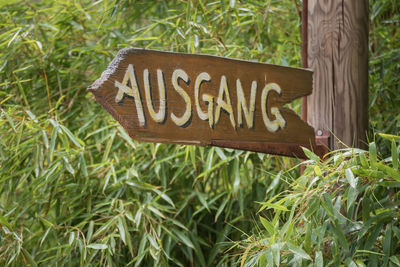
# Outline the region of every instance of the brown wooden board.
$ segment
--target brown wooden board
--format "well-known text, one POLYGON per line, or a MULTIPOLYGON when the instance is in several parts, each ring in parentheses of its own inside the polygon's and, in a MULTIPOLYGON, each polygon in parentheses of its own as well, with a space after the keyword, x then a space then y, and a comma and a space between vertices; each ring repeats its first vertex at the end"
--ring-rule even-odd
POLYGON ((212 56, 165 52, 133 48, 126 48, 121 50, 99 79, 88 88, 94 95, 96 99, 127 131, 132 138, 141 141, 181 144, 210 145, 283 155, 303 157, 300 146, 315 147, 314 129, 299 118, 295 112, 282 106, 298 98, 312 93, 312 72, 308 70, 212 56))

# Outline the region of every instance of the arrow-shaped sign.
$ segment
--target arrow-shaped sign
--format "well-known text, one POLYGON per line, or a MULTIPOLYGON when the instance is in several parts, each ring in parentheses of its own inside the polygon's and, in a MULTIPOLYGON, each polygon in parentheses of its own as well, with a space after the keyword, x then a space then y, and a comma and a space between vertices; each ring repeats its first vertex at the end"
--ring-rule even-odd
POLYGON ((125 48, 120 51, 98 80, 87 89, 94 94, 96 99, 127 131, 132 138, 141 141, 181 144, 210 145, 283 155, 304 157, 300 146, 315 147, 314 129, 298 117, 295 112, 282 106, 300 97, 312 94, 312 72, 307 70, 205 55, 196 55, 130 48, 125 48))

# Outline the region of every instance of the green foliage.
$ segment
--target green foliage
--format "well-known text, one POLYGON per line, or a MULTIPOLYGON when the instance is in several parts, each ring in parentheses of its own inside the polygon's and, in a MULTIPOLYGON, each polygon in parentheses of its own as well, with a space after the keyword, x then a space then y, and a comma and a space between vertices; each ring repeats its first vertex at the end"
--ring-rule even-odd
MULTIPOLYGON (((399 252, 398 204, 398 111, 398 68, 398 1, 374 1, 371 5, 372 32, 371 41, 371 126, 382 133, 367 151, 337 153, 327 162, 316 161, 311 153, 305 174, 299 178, 298 160, 226 149, 139 143, 130 139, 127 134, 93 99, 85 89, 99 76, 121 47, 132 46, 164 50, 217 55, 300 67, 299 1, 289 0, 223 1, 67 1, 0 1, 0 265, 63 266, 91 265, 182 266, 221 266, 278 262, 289 264, 297 262, 333 265, 372 260, 384 264, 397 264, 399 252), (386 159, 381 161, 375 150, 381 151, 386 159)), ((297 101, 292 107, 298 111, 300 105, 297 101)))
POLYGON ((377 155, 375 143, 370 143, 368 151, 348 149, 332 153, 331 157, 325 161, 321 161, 311 152, 307 152, 310 159, 304 163, 306 168, 302 176, 290 180, 290 189, 260 203, 259 216, 260 227, 259 232, 236 244, 245 251, 241 259, 242 266, 274 266, 280 264, 294 266, 338 266, 342 264, 349 266, 400 266, 400 211, 397 207, 400 203, 400 174, 399 170, 400 136, 386 135, 392 144, 392 157, 380 160, 377 155))
MULTIPOLYGON (((400 133, 400 78, 398 74, 400 71, 400 66, 398 63, 400 59, 400 49, 399 45, 400 41, 400 1, 391 0, 389 1, 370 1, 370 65, 370 74, 369 78, 370 86, 370 114, 371 118, 370 123, 373 132, 396 133, 400 133)), ((386 155, 390 153, 390 143, 382 139, 378 139, 377 141, 383 152, 386 155)))
MULTIPOLYGON (((261 1, 249 4, 232 1, 221 2, 181 1, 99 1, 95 2, 59 1, 37 1, 26 3, 1 3, 0 66, 1 105, 0 128, 0 265, 108 265, 112 266, 129 265, 174 265, 187 266, 193 264, 201 266, 235 264, 239 258, 225 253, 225 243, 242 238, 242 231, 252 232, 251 220, 257 209, 256 201, 263 201, 266 192, 271 196, 288 186, 270 176, 299 161, 292 159, 282 159, 260 154, 214 148, 204 148, 138 143, 130 139, 127 134, 93 99, 92 95, 85 90, 102 72, 120 48, 131 46, 227 56, 281 64, 299 65, 300 40, 298 31, 299 23, 293 3, 276 1, 261 1), (273 30, 288 19, 291 26, 284 31, 273 30)), ((298 170, 292 170, 293 176, 298 175, 298 170)))

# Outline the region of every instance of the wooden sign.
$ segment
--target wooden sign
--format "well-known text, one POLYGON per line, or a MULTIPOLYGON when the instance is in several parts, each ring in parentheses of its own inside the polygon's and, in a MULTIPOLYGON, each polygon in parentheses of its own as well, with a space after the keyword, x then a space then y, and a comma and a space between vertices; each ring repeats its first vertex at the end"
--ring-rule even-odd
POLYGON ((126 48, 121 50, 99 79, 88 88, 94 95, 96 99, 127 131, 132 138, 141 141, 181 144, 210 145, 299 157, 303 156, 300 146, 311 147, 315 145, 314 129, 298 117, 296 113, 283 105, 312 92, 312 72, 307 70, 204 55, 196 55, 130 48, 126 48))

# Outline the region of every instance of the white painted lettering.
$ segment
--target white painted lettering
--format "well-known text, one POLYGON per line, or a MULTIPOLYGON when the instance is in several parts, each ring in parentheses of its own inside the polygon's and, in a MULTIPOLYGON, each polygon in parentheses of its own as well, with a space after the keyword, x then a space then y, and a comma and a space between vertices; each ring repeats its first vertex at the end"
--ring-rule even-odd
POLYGON ((271 108, 271 112, 276 118, 276 119, 272 121, 268 118, 267 109, 268 95, 271 90, 272 90, 279 94, 280 95, 282 94, 281 89, 279 85, 275 83, 268 83, 264 88, 262 92, 261 101, 262 115, 264 123, 269 132, 275 132, 282 128, 282 129, 286 126, 286 122, 282 116, 278 108, 274 107, 271 108))
POLYGON ((159 90, 160 103, 158 112, 156 113, 154 109, 153 104, 150 82, 150 75, 148 69, 145 69, 143 74, 144 78, 145 97, 148 110, 151 117, 154 121, 161 124, 165 121, 166 115, 166 91, 164 81, 164 77, 162 71, 159 69, 157 69, 158 91, 159 90))
POLYGON ((254 127, 254 119, 255 105, 257 86, 257 82, 253 81, 251 86, 250 103, 250 107, 248 110, 243 90, 241 83, 239 79, 237 79, 237 107, 238 125, 243 128, 243 122, 242 113, 244 113, 248 128, 250 129, 254 127))
MULTIPOLYGON (((172 85, 175 91, 182 97, 184 104, 180 101, 169 103, 174 105, 175 113, 172 111, 170 116, 173 122, 178 126, 184 128, 190 125, 193 117, 193 110, 191 100, 193 96, 197 113, 200 120, 209 122, 209 127, 213 130, 220 119, 222 110, 226 112, 229 117, 232 126, 235 130, 237 121, 238 127, 244 128, 245 120, 248 129, 255 129, 255 125, 256 115, 257 81, 252 81, 250 90, 244 90, 240 79, 236 79, 236 103, 232 103, 231 97, 226 76, 221 75, 218 97, 200 92, 203 82, 211 82, 211 77, 209 73, 205 72, 201 72, 196 78, 194 85, 194 95, 190 92, 185 91, 179 83, 181 81, 186 84, 186 90, 189 90, 190 78, 186 72, 182 69, 175 69, 172 74, 172 85), (237 120, 236 122, 234 115, 237 114, 237 120), (238 109, 234 112, 233 106, 238 109), (246 99, 245 91, 248 94, 246 99)), ((143 74, 143 79, 145 99, 148 112, 152 120, 157 123, 161 124, 165 123, 167 116, 167 95, 164 74, 161 69, 157 69, 157 80, 159 99, 158 109, 154 102, 152 92, 156 90, 151 84, 151 77, 148 69, 144 69, 143 74)), ((138 125, 141 127, 146 127, 146 121, 141 96, 134 66, 129 63, 122 82, 115 81, 115 85, 118 89, 115 99, 116 103, 122 104, 126 96, 130 98, 134 101, 138 118, 138 125)), ((264 87, 261 93, 261 111, 264 124, 268 131, 273 133, 285 128, 287 123, 278 107, 268 107, 268 100, 269 94, 273 91, 281 96, 283 91, 277 83, 268 83, 264 87), (270 117, 274 118, 272 121, 270 117)), ((175 96, 171 98, 175 101, 175 96)))
POLYGON ((142 103, 138 86, 135 74, 134 66, 130 63, 129 65, 126 72, 125 73, 122 83, 115 81, 115 85, 118 89, 117 96, 116 94, 115 100, 117 103, 121 103, 126 95, 134 98, 139 122, 139 124, 141 127, 145 126, 146 121, 144 116, 142 103), (129 82, 131 87, 128 87, 128 80, 129 82))
POLYGON ((220 117, 221 109, 224 109, 229 115, 232 126, 235 128, 235 121, 233 113, 229 91, 228 85, 227 84, 226 77, 223 75, 221 78, 219 94, 217 101, 216 111, 215 116, 215 123, 218 123, 220 117), (224 94, 226 97, 226 101, 224 101, 224 94))
POLYGON ((214 101, 214 97, 211 96, 207 94, 203 94, 202 96, 202 100, 208 103, 208 119, 210 128, 213 129, 214 125, 213 113, 214 101))
POLYGON ((172 83, 174 88, 184 100, 186 104, 186 108, 185 112, 181 117, 177 117, 176 115, 172 113, 171 117, 174 123, 178 126, 183 127, 187 127, 190 122, 192 115, 191 99, 190 98, 188 94, 184 91, 182 87, 179 86, 179 79, 181 79, 187 84, 191 83, 190 82, 189 77, 185 71, 181 69, 178 69, 173 72, 172 77, 172 83))
POLYGON ((195 104, 198 115, 201 120, 208 120, 210 114, 208 113, 203 112, 200 106, 199 100, 200 88, 201 84, 205 81, 209 82, 210 80, 211 79, 209 74, 205 72, 201 72, 197 77, 195 83, 195 104))

